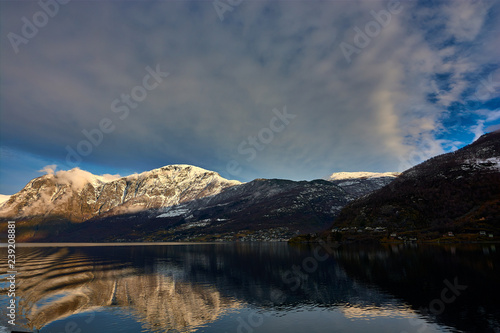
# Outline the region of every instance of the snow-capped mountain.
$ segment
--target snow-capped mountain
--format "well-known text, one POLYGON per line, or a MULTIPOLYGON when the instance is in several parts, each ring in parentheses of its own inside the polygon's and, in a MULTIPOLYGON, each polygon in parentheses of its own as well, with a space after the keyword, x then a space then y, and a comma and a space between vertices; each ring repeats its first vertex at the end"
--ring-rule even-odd
POLYGON ((379 189, 387 185, 396 179, 401 174, 396 172, 377 173, 371 172, 339 172, 333 174, 326 179, 340 187, 350 194, 356 197, 360 197, 379 189))
POLYGON ((207 196, 216 194, 228 187, 241 184, 237 181, 224 179, 218 173, 189 165, 171 165, 149 171, 120 178, 112 176, 98 176, 77 168, 67 171, 61 171, 49 174, 33 179, 19 192, 13 195, 0 206, 0 218, 18 219, 35 217, 42 218, 55 218, 64 219, 75 222, 81 222, 103 214, 118 214, 173 205, 207 196))
POLYGON ((374 173, 376 172, 336 172, 338 173, 334 173, 325 179, 330 181, 335 180, 360 179, 367 179, 387 177, 394 178, 398 177, 401 173, 396 172, 374 173))

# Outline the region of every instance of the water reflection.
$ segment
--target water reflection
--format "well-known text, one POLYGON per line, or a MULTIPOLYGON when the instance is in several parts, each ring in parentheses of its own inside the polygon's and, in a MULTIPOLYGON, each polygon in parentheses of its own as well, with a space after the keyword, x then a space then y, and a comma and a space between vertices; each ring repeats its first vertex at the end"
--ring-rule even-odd
MULTIPOLYGON (((410 247, 406 246, 372 247, 338 247, 328 255, 323 251, 320 256, 316 246, 292 246, 276 243, 237 243, 233 244, 213 244, 158 246, 62 247, 20 248, 17 253, 18 279, 17 293, 19 297, 18 322, 24 327, 48 332, 59 323, 77 318, 85 319, 90 324, 81 326, 82 332, 97 332, 98 318, 102 316, 117 326, 106 330, 125 331, 133 318, 144 332, 176 331, 180 332, 205 331, 267 331, 271 328, 262 324, 244 329, 238 322, 247 313, 266 313, 266 325, 297 319, 297 325, 286 332, 300 331, 298 324, 308 320, 304 313, 317 313, 321 318, 311 319, 318 332, 335 331, 334 327, 355 331, 393 329, 384 331, 467 331, 500 332, 498 299, 499 257, 495 247, 410 247), (459 285, 468 286, 450 302, 443 302, 444 311, 436 311, 446 286, 445 279, 452 283, 456 277, 459 285), (125 316, 112 317, 116 311, 125 316)), ((4 292, 0 297, 2 309, 8 300, 4 292)), ((454 295, 446 292, 446 301, 454 295)), ((0 324, 7 327, 3 317, 0 324)))
POLYGON ((335 256, 348 274, 364 284, 372 284, 402 300, 429 320, 448 325, 467 332, 500 332, 500 307, 497 300, 500 296, 500 290, 497 286, 500 276, 500 257, 494 245, 430 246, 414 246, 398 245, 369 249, 351 247, 347 250, 336 251, 335 256))
MULTIPOLYGON (((239 308, 240 302, 222 297, 219 291, 212 286, 189 283, 176 278, 178 268, 165 266, 154 267, 147 263, 131 262, 119 250, 117 256, 113 255, 116 249, 111 249, 111 255, 104 253, 111 248, 24 248, 19 251, 17 263, 20 272, 17 289, 20 298, 18 316, 26 317, 25 326, 31 329, 40 329, 54 321, 83 312, 88 312, 104 307, 114 307, 127 308, 130 313, 138 319, 148 331, 171 329, 186 332, 214 320, 227 309, 239 308)), ((131 248, 132 258, 137 259, 137 255, 142 252, 140 248, 131 248)))

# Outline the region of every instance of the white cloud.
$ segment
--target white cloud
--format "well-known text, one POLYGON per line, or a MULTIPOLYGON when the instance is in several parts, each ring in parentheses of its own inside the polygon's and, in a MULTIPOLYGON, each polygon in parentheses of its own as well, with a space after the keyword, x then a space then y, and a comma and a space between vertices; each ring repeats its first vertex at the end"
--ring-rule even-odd
POLYGON ((483 120, 479 120, 476 126, 471 127, 471 133, 475 134, 474 135, 474 137, 473 141, 477 140, 478 138, 484 134, 485 134, 484 127, 484 122, 483 120))
POLYGON ((495 124, 488 126, 488 123, 494 122, 500 119, 500 110, 494 110, 483 109, 475 111, 482 119, 478 120, 476 125, 472 126, 470 130, 473 135, 474 133, 474 139, 472 140, 477 140, 480 136, 488 132, 494 131, 498 129, 499 124, 495 124))
POLYGON ((496 111, 490 110, 487 111, 487 116, 485 120, 485 122, 491 122, 500 119, 500 110, 494 110, 496 111))
POLYGON ((57 165, 53 164, 52 165, 48 165, 44 167, 40 170, 37 171, 40 172, 44 172, 45 174, 52 175, 54 174, 57 167, 57 165))
POLYGON ((56 172, 55 175, 56 180, 60 183, 70 185, 76 190, 80 190, 84 188, 88 183, 96 184, 100 183, 109 182, 121 178, 121 175, 113 175, 107 174, 99 175, 95 175, 87 171, 83 170, 79 168, 74 168, 70 170, 61 170, 56 172))
POLYGON ((487 2, 479 1, 459 0, 455 0, 451 2, 444 2, 443 11, 445 15, 444 20, 447 29, 447 33, 455 37, 459 42, 466 41, 473 41, 477 36, 481 30, 485 19, 488 13, 488 7, 487 2))

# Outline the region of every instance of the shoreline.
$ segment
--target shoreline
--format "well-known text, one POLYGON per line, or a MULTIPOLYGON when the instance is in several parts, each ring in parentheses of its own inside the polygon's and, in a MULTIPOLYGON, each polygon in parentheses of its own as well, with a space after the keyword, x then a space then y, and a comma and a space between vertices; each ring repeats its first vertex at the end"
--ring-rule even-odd
MULTIPOLYGON (((189 242, 184 241, 176 242, 101 242, 97 243, 81 242, 71 242, 43 243, 39 242, 35 243, 16 243, 16 247, 96 247, 119 246, 163 246, 198 245, 223 244, 232 244, 239 243, 243 244, 258 243, 286 243, 290 245, 303 244, 319 244, 326 241, 322 239, 317 240, 290 240, 286 242, 282 241, 231 241, 199 242, 201 241, 189 242)), ((493 245, 500 244, 499 240, 491 241, 464 241, 458 240, 454 241, 448 240, 444 241, 436 240, 408 241, 395 240, 393 241, 372 239, 370 240, 365 239, 361 240, 349 240, 336 242, 339 246, 366 244, 395 245, 407 245, 411 244, 422 245, 493 245)), ((0 248, 7 248, 8 243, 0 243, 0 248)))

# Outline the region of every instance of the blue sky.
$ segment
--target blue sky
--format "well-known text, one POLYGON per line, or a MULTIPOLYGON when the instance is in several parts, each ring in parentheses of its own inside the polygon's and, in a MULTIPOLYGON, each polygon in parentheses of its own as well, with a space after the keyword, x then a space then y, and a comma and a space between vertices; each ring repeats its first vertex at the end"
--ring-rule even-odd
POLYGON ((78 167, 96 174, 131 174, 171 164, 191 164, 219 172, 223 177, 247 181, 257 178, 315 179, 340 171, 401 171, 434 155, 453 150, 471 142, 482 133, 500 128, 500 4, 496 1, 234 1, 217 0, 218 13, 212 1, 69 1, 1 1, 0 9, 0 194, 14 194, 47 165, 57 165, 58 171, 78 167))

